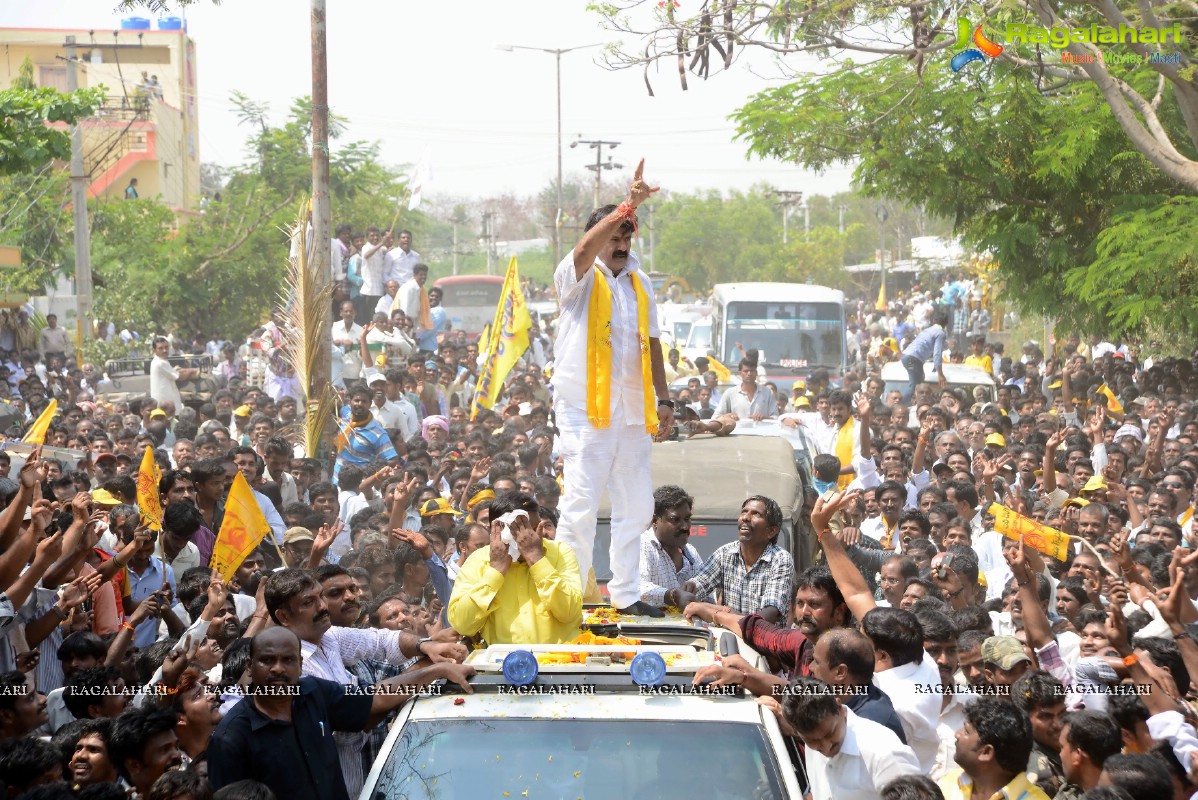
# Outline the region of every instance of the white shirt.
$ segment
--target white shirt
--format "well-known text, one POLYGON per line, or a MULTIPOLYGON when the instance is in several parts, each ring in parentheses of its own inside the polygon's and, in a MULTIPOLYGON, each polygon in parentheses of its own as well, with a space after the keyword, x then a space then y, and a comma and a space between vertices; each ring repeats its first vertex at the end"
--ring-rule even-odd
POLYGON ((612 363, 611 408, 622 402, 625 421, 629 425, 644 425, 644 392, 653 392, 653 387, 642 386, 636 295, 629 276, 634 273, 647 295, 649 338, 660 338, 652 284, 634 255, 630 255, 625 269, 616 277, 599 261, 578 280, 576 275, 573 250, 557 266, 554 279, 559 298, 560 314, 554 346, 555 370, 551 381, 557 397, 570 406, 585 409, 587 402, 587 349, 589 305, 594 282, 601 275, 612 291, 612 363))
POLYGON ((965 720, 965 708, 979 697, 971 692, 949 695, 948 706, 944 706, 941 712, 937 730, 940 741, 935 765, 930 775, 935 782, 959 766, 955 761, 956 733, 963 727, 965 720))
POLYGON ((404 440, 407 441, 419 431, 419 424, 415 410, 411 403, 401 396, 401 401, 386 400, 382 408, 372 403, 371 408, 372 415, 385 429, 401 431, 404 440))
POLYGON ((412 278, 414 266, 422 261, 420 254, 412 250, 405 253, 398 245, 389 252, 389 265, 386 280, 395 280, 401 285, 412 278))
POLYGON ((890 697, 896 713, 899 717, 909 745, 916 755, 922 772, 929 773, 934 767, 940 740, 937 731, 941 710, 942 695, 921 688, 928 686, 938 686, 940 682, 939 670, 931 656, 924 652, 922 662, 907 664, 875 673, 873 683, 890 697))
POLYGON ((395 298, 389 294, 384 294, 375 305, 374 314, 384 314, 389 318, 391 317, 392 309, 395 298))
POLYGON ((343 320, 338 320, 332 326, 332 339, 335 345, 342 348, 343 352, 341 358, 343 379, 356 379, 361 375, 362 367, 359 342, 363 328, 355 322, 347 329, 343 320))
MULTIPOLYGON (((385 288, 387 252, 381 245, 368 257, 363 257, 360 269, 363 282, 360 288, 360 294, 370 296, 380 296, 385 294, 385 288)), ((373 246, 367 243, 363 248, 363 252, 373 246)))
POLYGON ((168 400, 175 404, 176 409, 183 408, 183 402, 176 383, 180 374, 169 362, 168 360, 155 355, 150 366, 150 395, 159 405, 168 400))
POLYGON ((401 285, 397 294, 398 306, 414 323, 418 323, 420 315, 421 303, 420 297, 424 290, 422 286, 413 278, 409 278, 406 282, 401 285))
POLYGON ((896 778, 923 772, 911 748, 901 742, 894 732, 879 723, 859 717, 846 707, 845 737, 839 751, 829 759, 811 748, 806 748, 805 757, 813 800, 878 800, 882 788, 896 778))

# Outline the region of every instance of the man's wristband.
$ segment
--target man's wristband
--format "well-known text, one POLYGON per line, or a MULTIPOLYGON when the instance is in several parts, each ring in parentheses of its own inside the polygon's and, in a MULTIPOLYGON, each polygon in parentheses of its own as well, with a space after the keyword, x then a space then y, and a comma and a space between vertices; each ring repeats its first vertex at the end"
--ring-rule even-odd
POLYGON ((428 637, 419 640, 417 647, 417 654, 423 656, 425 654, 422 648, 428 642, 433 641, 428 637))
POLYGON ((659 407, 665 405, 669 405, 672 409, 674 406, 673 401, 661 399, 659 399, 657 404, 659 407))

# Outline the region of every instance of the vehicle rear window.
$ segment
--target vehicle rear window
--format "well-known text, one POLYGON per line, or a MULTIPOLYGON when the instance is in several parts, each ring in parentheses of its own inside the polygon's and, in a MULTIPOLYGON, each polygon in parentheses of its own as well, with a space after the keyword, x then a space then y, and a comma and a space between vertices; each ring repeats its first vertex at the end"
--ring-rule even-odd
POLYGON ((738 800, 750 797, 784 797, 778 764, 759 724, 689 721, 489 718, 408 722, 387 761, 372 794, 372 800, 476 800, 480 798, 594 798, 603 800, 672 797, 738 800), (695 758, 696 742, 718 742, 720 746, 706 749, 702 758, 695 758))
POLYGON ((469 307, 480 306, 493 308, 498 304, 502 291, 502 283, 477 281, 479 282, 459 282, 442 284, 437 287, 443 291, 442 305, 448 307, 465 306, 469 307))

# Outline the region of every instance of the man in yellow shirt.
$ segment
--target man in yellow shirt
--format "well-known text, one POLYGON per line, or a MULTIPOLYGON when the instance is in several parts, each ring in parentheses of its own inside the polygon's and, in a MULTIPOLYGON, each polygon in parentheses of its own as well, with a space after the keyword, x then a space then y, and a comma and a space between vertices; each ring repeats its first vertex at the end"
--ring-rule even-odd
POLYGON ((454 629, 463 635, 480 635, 489 644, 552 644, 569 642, 579 634, 582 617, 581 581, 577 559, 568 545, 544 538, 543 532, 549 528, 540 521, 537 502, 525 493, 505 493, 491 503, 490 547, 477 549, 460 568, 448 607, 448 619, 454 629), (503 515, 516 510, 526 511, 527 519, 517 518, 510 527, 519 551, 518 558, 514 558, 501 538, 504 525, 499 520, 503 515))
POLYGON ((983 696, 964 709, 965 723, 956 734, 954 759, 961 768, 948 772, 938 783, 946 800, 1049 800, 1048 796, 1034 783, 1029 780, 1026 769, 1033 745, 1031 725, 1027 716, 1009 699, 983 696))
POLYGON ((993 374, 993 364, 991 356, 984 353, 985 340, 985 336, 975 336, 970 340, 971 354, 965 358, 964 363, 968 366, 973 366, 983 370, 988 374, 993 374))

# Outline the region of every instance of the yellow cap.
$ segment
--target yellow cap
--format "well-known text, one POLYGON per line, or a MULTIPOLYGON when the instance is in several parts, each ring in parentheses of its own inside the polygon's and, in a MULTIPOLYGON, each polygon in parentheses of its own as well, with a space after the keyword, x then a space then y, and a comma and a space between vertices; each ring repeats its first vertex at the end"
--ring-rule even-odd
POLYGON ((1046 387, 1053 390, 1061 388, 1063 381, 1058 380, 1057 380, 1046 387))
POLYGON ((92 491, 92 500, 96 505, 105 506, 114 506, 121 505, 122 501, 107 490, 100 488, 92 491))
POLYGON ((248 405, 242 405, 238 407, 233 411, 233 415, 240 417, 248 417, 252 415, 252 408, 248 405))
POLYGON ((1079 493, 1088 493, 1098 491, 1104 491, 1108 489, 1108 485, 1103 476, 1099 475, 1092 475, 1079 493))
POLYGON ((1081 498, 1071 498, 1065 502, 1062 507, 1067 507, 1073 505, 1080 507, 1078 508, 1084 507, 1090 504, 1089 501, 1081 498))
POLYGON ((999 433, 995 432, 987 436, 985 440, 985 445, 992 445, 1000 447, 1006 447, 1006 442, 1004 437, 999 433))

